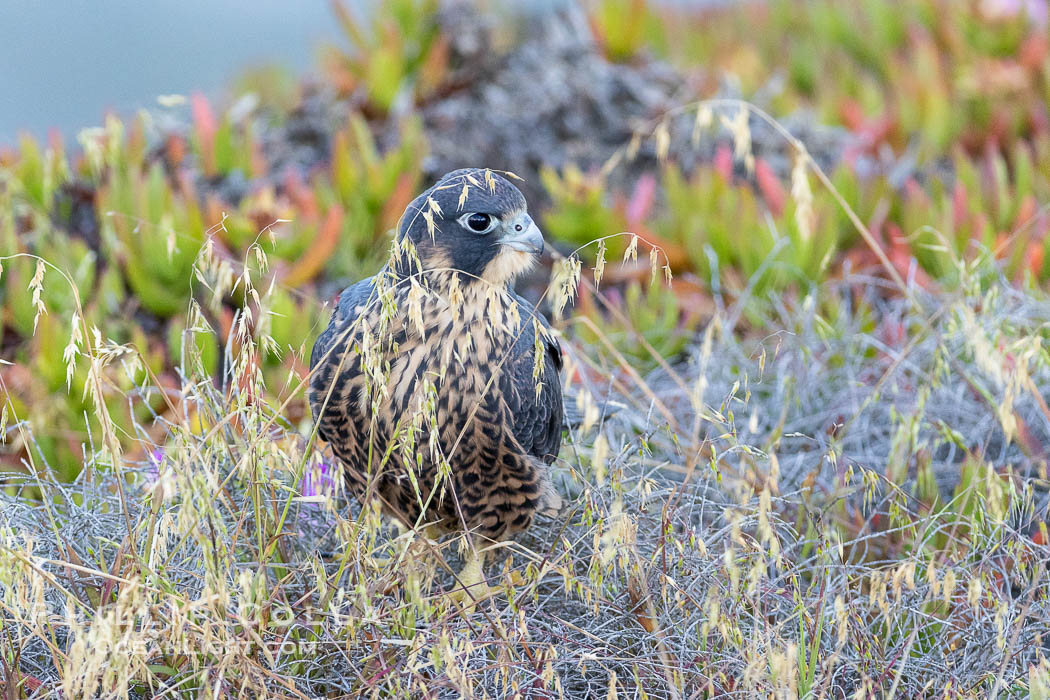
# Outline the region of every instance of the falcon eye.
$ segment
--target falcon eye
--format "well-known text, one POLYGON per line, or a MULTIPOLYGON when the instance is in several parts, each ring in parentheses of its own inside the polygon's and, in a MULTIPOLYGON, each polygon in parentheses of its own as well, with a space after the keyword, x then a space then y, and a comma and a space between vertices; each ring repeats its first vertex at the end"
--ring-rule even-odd
POLYGON ((460 218, 460 223, 474 233, 482 234, 487 233, 493 229, 498 219, 490 214, 482 213, 468 213, 460 218))

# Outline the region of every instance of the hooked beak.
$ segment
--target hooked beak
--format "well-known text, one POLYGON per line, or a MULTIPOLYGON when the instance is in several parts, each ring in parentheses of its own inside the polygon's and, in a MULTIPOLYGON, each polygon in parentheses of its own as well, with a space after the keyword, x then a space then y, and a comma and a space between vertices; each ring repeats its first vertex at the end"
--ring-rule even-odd
POLYGON ((499 239, 498 243, 517 251, 535 254, 541 253, 544 246, 544 240, 541 232, 528 214, 524 214, 506 225, 504 235, 499 239))

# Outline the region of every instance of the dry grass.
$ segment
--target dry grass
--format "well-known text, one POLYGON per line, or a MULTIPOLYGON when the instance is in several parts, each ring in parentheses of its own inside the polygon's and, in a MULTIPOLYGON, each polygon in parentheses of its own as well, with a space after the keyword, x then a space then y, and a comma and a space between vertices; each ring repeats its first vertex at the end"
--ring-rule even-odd
MULTIPOLYGON (((439 563, 457 557, 452 542, 431 551, 335 499, 329 505, 299 501, 295 484, 312 457, 245 388, 225 394, 190 376, 183 389, 200 417, 174 426, 161 467, 126 465, 119 479, 107 464, 91 465, 76 484, 60 484, 45 471, 9 484, 38 489, 43 499, 22 497, 17 487, 3 495, 1 559, 3 657, 25 692, 40 680, 36 696, 109 694, 194 696, 265 692, 278 697, 335 695, 592 697, 684 697, 731 692, 823 697, 876 694, 975 696, 1021 689, 1048 670, 1040 637, 1048 627, 1046 547, 1032 542, 1030 523, 1044 512, 1045 462, 1005 439, 998 404, 1008 389, 980 353, 1046 335, 1047 301, 995 285, 989 292, 926 301, 932 325, 906 301, 874 302, 869 315, 845 309, 834 322, 808 302, 777 310, 769 325, 786 329, 759 341, 737 339, 728 308, 687 362, 645 378, 646 389, 572 385, 581 408, 556 473, 567 509, 506 548, 506 554, 528 582, 482 603, 469 618, 443 598, 452 578, 439 563), (916 482, 923 458, 936 479, 938 502, 916 482), (883 466, 904 460, 901 483, 888 482, 883 466), (968 488, 954 487, 968 461, 976 474, 968 488)), ((1016 395, 1012 411, 1038 445, 1050 440, 1050 421, 1033 395, 1016 395)), ((1029 359, 1028 377, 1046 390, 1050 366, 1043 351, 1029 359)), ((847 298, 876 290, 854 279, 847 298)))
MULTIPOLYGON (((1050 672, 1042 637, 1050 619, 1046 511, 1050 304, 1045 296, 963 269, 964 283, 954 292, 930 295, 901 278, 893 285, 855 275, 799 298, 721 301, 701 340, 682 359, 658 358, 660 368, 644 378, 614 354, 573 344, 565 376, 572 418, 554 478, 567 506, 490 559, 489 582, 504 581, 504 592, 465 612, 448 598, 461 544, 393 531, 373 510, 344 502, 336 482, 319 497, 301 495, 304 475, 324 483, 308 426, 287 426, 258 369, 266 291, 214 260, 206 248, 197 267, 216 298, 238 284, 247 300, 227 346, 224 383, 216 387, 195 357, 184 357, 181 388, 170 392, 163 452, 150 464, 129 464, 106 433, 87 448, 86 469, 74 484, 61 483, 42 463, 4 479, 0 517, 0 660, 9 697, 648 697, 942 697, 1046 696, 1050 672)), ((84 328, 70 354, 99 382, 122 365, 144 393, 161 391, 138 368, 133 348, 114 348, 84 328)), ((571 260, 551 292, 559 303, 585 277, 571 260)), ((9 428, 32 446, 32 427, 13 418, 9 428)), ((187 326, 208 333, 198 313, 187 326)))

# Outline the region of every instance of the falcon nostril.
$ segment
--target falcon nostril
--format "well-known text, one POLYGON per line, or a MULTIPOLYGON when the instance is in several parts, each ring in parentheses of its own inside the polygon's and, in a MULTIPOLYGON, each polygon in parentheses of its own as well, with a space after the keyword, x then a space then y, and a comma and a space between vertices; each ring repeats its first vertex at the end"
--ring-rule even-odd
POLYGON ((515 226, 515 230, 519 232, 523 230, 523 225, 521 224, 516 224, 515 226))

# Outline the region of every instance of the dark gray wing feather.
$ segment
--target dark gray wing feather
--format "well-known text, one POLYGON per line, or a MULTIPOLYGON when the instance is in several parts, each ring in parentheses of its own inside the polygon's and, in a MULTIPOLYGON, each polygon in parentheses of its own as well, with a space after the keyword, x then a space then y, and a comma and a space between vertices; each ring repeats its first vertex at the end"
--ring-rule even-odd
POLYGON ((340 334, 350 327, 358 317, 359 313, 358 309, 372 301, 374 285, 374 278, 370 277, 362 280, 348 287, 341 292, 336 307, 328 326, 319 336, 312 350, 310 364, 311 371, 315 371, 320 363, 329 362, 332 358, 328 354, 331 347, 340 334))
POLYGON ((562 366, 561 349, 556 339, 549 335, 542 340, 544 347, 542 372, 538 380, 534 376, 536 350, 533 320, 544 330, 549 330, 549 324, 531 305, 519 296, 514 295, 521 321, 521 332, 506 363, 502 390, 513 417, 513 431, 517 440, 529 454, 551 464, 556 458, 562 441, 563 405, 560 371, 562 366), (536 391, 537 381, 542 383, 540 393, 536 391))
POLYGON ((341 356, 346 345, 346 334, 350 333, 354 323, 361 313, 361 309, 374 302, 374 278, 366 278, 344 289, 340 296, 327 328, 320 334, 312 349, 310 363, 310 385, 307 393, 312 412, 318 423, 318 435, 330 443, 339 441, 339 436, 332 431, 349 430, 348 425, 341 428, 332 425, 332 421, 322 419, 321 413, 330 400, 329 394, 338 389, 332 384, 338 373, 347 368, 340 369, 341 356))

